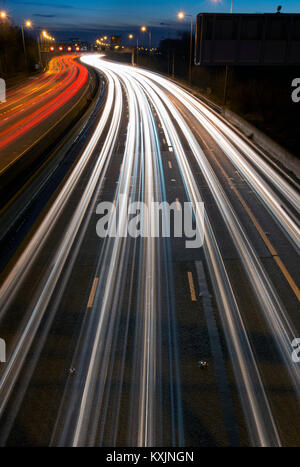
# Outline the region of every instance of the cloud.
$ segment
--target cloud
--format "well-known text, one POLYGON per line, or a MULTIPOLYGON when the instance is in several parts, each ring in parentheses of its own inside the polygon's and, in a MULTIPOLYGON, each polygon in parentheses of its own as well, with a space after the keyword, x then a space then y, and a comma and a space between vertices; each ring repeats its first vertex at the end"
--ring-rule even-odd
POLYGON ((49 8, 49 7, 53 8, 68 9, 75 9, 75 7, 71 5, 57 4, 53 4, 34 2, 14 2, 21 5, 27 5, 34 6, 45 7, 49 8))
POLYGON ((58 15, 50 14, 43 14, 33 13, 32 16, 37 17, 49 18, 53 18, 57 16, 58 15))

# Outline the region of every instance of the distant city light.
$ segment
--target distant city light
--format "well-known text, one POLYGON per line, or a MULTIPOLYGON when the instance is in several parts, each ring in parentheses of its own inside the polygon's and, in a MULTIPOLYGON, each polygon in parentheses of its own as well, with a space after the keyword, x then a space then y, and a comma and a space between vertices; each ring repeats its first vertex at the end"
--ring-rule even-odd
POLYGON ((46 40, 55 41, 55 38, 49 35, 46 30, 43 30, 41 34, 42 34, 42 35, 46 40))

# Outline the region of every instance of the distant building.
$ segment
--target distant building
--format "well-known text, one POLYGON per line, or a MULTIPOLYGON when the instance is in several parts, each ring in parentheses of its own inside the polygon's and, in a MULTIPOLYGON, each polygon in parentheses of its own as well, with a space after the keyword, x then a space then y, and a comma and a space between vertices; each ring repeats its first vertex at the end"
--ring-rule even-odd
POLYGON ((200 13, 197 18, 195 57, 195 64, 205 66, 218 65, 300 65, 300 14, 222 14, 200 13))
POLYGON ((111 45, 114 46, 120 46, 121 48, 122 42, 122 36, 120 35, 112 35, 111 38, 111 45))

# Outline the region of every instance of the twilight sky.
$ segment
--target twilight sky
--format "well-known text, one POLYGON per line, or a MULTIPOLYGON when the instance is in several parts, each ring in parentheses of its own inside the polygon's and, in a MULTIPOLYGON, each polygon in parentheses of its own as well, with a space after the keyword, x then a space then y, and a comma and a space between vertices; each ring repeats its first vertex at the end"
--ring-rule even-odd
MULTIPOLYGON (((98 0, 0 0, 0 9, 6 10, 14 22, 19 23, 28 18, 32 19, 35 25, 46 29, 58 39, 67 39, 71 37, 78 37, 82 39, 92 40, 105 34, 111 34, 123 33, 125 38, 129 32, 135 33, 142 24, 151 27, 154 43, 167 36, 176 37, 177 33, 187 28, 187 20, 179 22, 176 17, 176 13, 181 10, 193 15, 202 12, 229 12, 231 0, 205 0, 201 1, 181 0, 106 0, 106 2, 98 0)), ((234 0, 234 12, 275 12, 277 5, 282 4, 284 13, 300 13, 300 0, 234 0)))

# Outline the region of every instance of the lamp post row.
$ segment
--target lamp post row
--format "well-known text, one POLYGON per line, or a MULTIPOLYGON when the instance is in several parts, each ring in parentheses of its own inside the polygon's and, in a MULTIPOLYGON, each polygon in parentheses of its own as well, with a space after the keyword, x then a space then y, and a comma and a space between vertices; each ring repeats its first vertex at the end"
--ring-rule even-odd
MULTIPOLYGON (((33 28, 33 24, 31 20, 27 19, 21 24, 21 32, 23 49, 26 69, 28 66, 27 53, 26 46, 24 28, 28 29, 32 29, 33 28)), ((37 43, 38 53, 39 65, 42 62, 41 57, 40 37, 42 36, 44 40, 53 41, 55 41, 54 37, 50 36, 45 30, 42 30, 38 36, 37 39, 37 43)), ((0 20, 5 20, 9 17, 5 11, 0 11, 0 20)))
MULTIPOLYGON (((143 26, 140 28, 141 32, 148 32, 149 38, 149 50, 151 54, 151 41, 152 35, 151 37, 151 32, 150 28, 149 31, 146 26, 143 26)), ((137 50, 137 54, 136 61, 138 64, 138 57, 139 43, 139 39, 137 35, 137 44, 136 46, 137 50)), ((132 54, 132 65, 134 65, 134 49, 133 47, 132 54)), ((134 38, 134 36, 132 33, 128 35, 129 40, 134 38)))
MULTIPOLYGON (((184 19, 185 17, 189 17, 190 19, 190 47, 189 66, 189 81, 191 84, 192 78, 192 62, 193 42, 193 16, 185 13, 181 11, 177 15, 179 19, 184 19)), ((231 0, 231 7, 230 12, 232 15, 233 11, 233 0, 231 0)))
MULTIPOLYGON (((193 36, 193 16, 180 12, 177 18, 182 19, 189 16, 191 20, 190 25, 190 50, 189 71, 189 81, 191 81, 192 73, 192 58, 193 36)), ((26 68, 27 66, 27 56, 25 38, 24 30, 24 26, 29 29, 32 28, 32 23, 30 20, 26 20, 21 26, 22 39, 26 68)), ((148 30, 146 26, 142 26, 141 29, 142 32, 148 32, 149 36, 149 49, 151 52, 151 29, 148 30)), ((41 35, 46 39, 53 40, 55 39, 48 35, 46 31, 42 31, 41 35)), ((0 19, 4 20, 8 17, 5 11, 0 11, 0 19)), ((41 57, 40 44, 38 38, 38 45, 39 61, 41 57)), ((138 60, 138 37, 137 39, 137 62, 138 60)), ((129 39, 132 39, 134 37, 133 34, 129 34, 129 39)), ((134 64, 134 54, 132 60, 132 64, 134 64)))
MULTIPOLYGON (((180 11, 177 15, 179 19, 183 19, 186 17, 190 17, 190 43, 189 64, 189 83, 192 79, 192 60, 193 38, 193 16, 180 11)), ((28 28, 32 28, 32 23, 30 20, 26 20, 25 23, 21 25, 22 37, 25 61, 27 68, 27 57, 25 41, 24 29, 24 25, 28 28)), ((149 36, 149 49, 151 52, 151 29, 147 30, 147 26, 142 26, 141 29, 142 32, 148 32, 149 36)), ((6 19, 7 15, 5 11, 0 11, 0 19, 6 19)), ((41 33, 48 39, 53 40, 53 38, 47 35, 48 34, 44 31, 41 33)), ((38 38, 38 43, 39 61, 41 57, 40 45, 38 38)), ((231 7, 230 12, 233 13, 233 0, 231 0, 231 7)), ((138 60, 138 37, 137 39, 137 62, 138 60)), ((129 34, 129 39, 132 39, 134 37, 133 34, 129 34)), ((134 66, 134 52, 132 58, 132 63, 134 66)))

